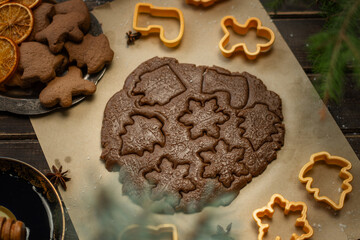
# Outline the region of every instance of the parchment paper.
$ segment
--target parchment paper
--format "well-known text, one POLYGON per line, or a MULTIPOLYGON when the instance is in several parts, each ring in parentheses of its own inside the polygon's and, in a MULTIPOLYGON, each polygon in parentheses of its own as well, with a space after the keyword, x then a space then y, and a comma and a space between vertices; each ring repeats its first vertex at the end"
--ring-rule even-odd
MULTIPOLYGON (((61 163, 65 169, 70 169, 71 181, 66 192, 61 192, 80 239, 90 239, 97 230, 95 210, 91 206, 92 197, 103 187, 111 189, 112 195, 136 214, 142 210, 122 194, 117 172, 109 173, 99 158, 101 153, 100 134, 104 107, 110 97, 122 88, 125 78, 142 62, 155 56, 176 57, 180 62, 201 65, 217 65, 233 71, 247 71, 262 79, 268 88, 279 94, 282 99, 284 119, 286 130, 284 147, 279 151, 277 159, 269 165, 266 171, 241 190, 240 194, 229 206, 216 208, 209 207, 197 214, 176 214, 171 216, 155 215, 159 223, 174 223, 178 228, 180 239, 185 240, 191 231, 194 223, 204 214, 215 214, 217 219, 213 222, 215 230, 218 223, 224 227, 232 221, 233 226, 230 234, 238 239, 257 239, 257 228, 252 216, 253 210, 265 206, 275 192, 292 201, 304 201, 308 206, 308 220, 314 227, 314 235, 312 239, 332 239, 343 240, 360 238, 360 229, 358 225, 360 218, 360 181, 358 175, 360 171, 360 163, 342 133, 329 113, 324 120, 320 119, 319 112, 323 107, 322 103, 306 75, 258 0, 225 0, 207 9, 186 5, 184 0, 149 0, 154 6, 169 6, 181 8, 185 19, 185 34, 179 48, 171 49, 164 46, 157 35, 140 39, 135 45, 127 47, 126 43, 125 32, 131 29, 134 6, 138 1, 116 0, 92 11, 102 25, 103 31, 108 37, 115 54, 114 61, 99 84, 94 96, 67 110, 31 119, 32 123, 49 165, 61 163), (337 213, 314 201, 313 197, 305 191, 305 187, 299 181, 297 176, 302 166, 308 161, 311 154, 321 151, 327 151, 331 154, 341 156, 352 162, 353 183, 354 190, 348 197, 342 210, 337 213), (256 61, 247 61, 243 55, 227 58, 223 57, 218 48, 218 43, 223 35, 220 25, 221 19, 227 15, 233 15, 240 23, 244 23, 248 17, 257 17, 275 32, 276 40, 271 52, 262 56, 256 61)), ((295 28, 293 36, 297 37, 295 28)))

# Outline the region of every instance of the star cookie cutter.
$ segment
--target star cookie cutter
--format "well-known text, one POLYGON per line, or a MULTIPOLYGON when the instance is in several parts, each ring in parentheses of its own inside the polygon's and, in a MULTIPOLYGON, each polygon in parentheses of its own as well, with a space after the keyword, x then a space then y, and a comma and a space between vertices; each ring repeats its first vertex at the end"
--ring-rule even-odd
MULTIPOLYGON (((310 238, 313 234, 313 230, 307 219, 307 205, 303 202, 294 202, 286 200, 282 195, 278 194, 274 194, 271 198, 266 207, 261 208, 257 209, 253 212, 253 217, 257 224, 259 228, 258 240, 262 240, 264 236, 269 230, 269 224, 262 224, 261 219, 265 216, 272 218, 274 211, 274 206, 276 202, 280 207, 284 209, 284 214, 287 215, 290 211, 294 212, 297 211, 301 211, 301 216, 296 219, 295 227, 302 227, 302 230, 306 233, 299 236, 295 233, 292 233, 291 240, 302 240, 310 238)), ((275 240, 281 240, 278 235, 275 240)))
POLYGON ((188 4, 191 4, 197 6, 202 5, 203 7, 207 7, 212 5, 219 0, 186 0, 187 5, 188 4))
MULTIPOLYGON (((171 234, 171 240, 178 240, 178 232, 176 226, 172 224, 162 224, 157 226, 147 225, 145 228, 146 232, 147 230, 146 236, 151 238, 149 239, 159 239, 159 235, 166 233, 171 234)), ((144 228, 136 224, 134 224, 125 228, 125 229, 121 234, 120 236, 120 240, 124 240, 133 239, 132 235, 138 233, 139 229, 144 228)))
POLYGON ((313 193, 316 201, 324 202, 331 206, 335 210, 339 210, 343 208, 346 195, 352 191, 352 186, 350 183, 353 179, 352 175, 349 171, 352 167, 351 163, 347 160, 341 157, 337 156, 332 156, 327 152, 320 152, 314 154, 310 156, 310 161, 303 166, 299 174, 299 179, 301 183, 306 183, 306 189, 309 193, 313 193), (339 202, 337 204, 327 196, 319 196, 320 190, 319 188, 314 188, 311 186, 314 180, 312 177, 304 177, 306 173, 312 169, 315 163, 320 161, 324 161, 327 165, 336 165, 342 167, 339 174, 340 178, 344 179, 341 187, 343 190, 340 196, 339 202))
POLYGON ((182 13, 179 9, 171 7, 155 7, 151 4, 145 3, 138 3, 136 5, 133 20, 133 29, 138 32, 145 36, 151 33, 159 33, 161 41, 163 42, 165 46, 170 47, 176 47, 180 42, 183 36, 184 32, 184 18, 182 13), (140 13, 146 13, 152 16, 158 17, 175 18, 179 20, 180 24, 180 28, 178 36, 174 39, 167 39, 164 34, 164 30, 163 26, 159 25, 150 25, 146 27, 140 27, 136 24, 138 24, 138 17, 140 13))
POLYGON ((226 57, 230 57, 236 52, 243 51, 248 59, 252 60, 256 59, 259 54, 265 52, 269 51, 273 44, 275 40, 275 36, 272 30, 266 27, 263 27, 261 21, 257 18, 253 17, 248 19, 244 25, 238 23, 236 19, 232 16, 225 16, 221 22, 221 26, 225 34, 219 43, 219 47, 222 53, 226 57), (256 28, 256 34, 258 37, 262 37, 268 40, 268 43, 256 44, 256 50, 253 52, 249 51, 245 43, 239 43, 232 46, 230 50, 224 49, 229 42, 230 38, 230 34, 227 27, 231 26, 237 34, 244 35, 252 28, 256 28))

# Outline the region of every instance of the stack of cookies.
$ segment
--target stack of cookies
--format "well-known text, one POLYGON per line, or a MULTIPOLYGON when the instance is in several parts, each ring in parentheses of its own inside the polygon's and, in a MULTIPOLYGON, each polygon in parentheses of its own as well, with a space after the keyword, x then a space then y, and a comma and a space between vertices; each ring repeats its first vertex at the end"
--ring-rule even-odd
POLYGON ((6 81, 5 86, 12 87, 30 88, 40 84, 43 88, 39 96, 41 104, 45 107, 52 107, 58 104, 63 107, 69 107, 72 103, 72 96, 83 94, 90 95, 96 91, 96 87, 93 82, 83 79, 83 71, 92 74, 101 71, 105 65, 112 61, 114 53, 111 49, 107 38, 103 33, 98 36, 93 36, 88 33, 91 25, 91 21, 90 14, 86 5, 82 0, 71 0, 55 4, 47 3, 41 4, 33 10, 33 27, 31 33, 23 43, 19 46, 20 60, 17 68, 13 76, 6 81))

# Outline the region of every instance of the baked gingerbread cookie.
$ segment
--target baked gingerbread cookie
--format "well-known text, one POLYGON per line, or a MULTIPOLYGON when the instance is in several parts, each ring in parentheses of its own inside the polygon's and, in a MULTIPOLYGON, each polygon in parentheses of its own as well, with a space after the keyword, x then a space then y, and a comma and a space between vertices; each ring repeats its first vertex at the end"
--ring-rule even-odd
POLYGON ((163 213, 183 212, 188 213, 201 211, 205 206, 228 205, 251 180, 262 173, 270 162, 276 159, 277 151, 284 145, 284 130, 281 99, 277 94, 267 89, 262 81, 249 73, 232 72, 216 66, 210 67, 179 63, 175 58, 161 58, 155 57, 141 64, 127 78, 123 88, 110 99, 105 108, 101 135, 102 153, 101 158, 108 170, 119 170, 123 193, 128 196, 137 204, 152 208, 154 212, 163 213))
POLYGON ((55 9, 53 4, 47 3, 41 3, 33 12, 34 20, 33 29, 30 35, 27 39, 26 41, 35 41, 35 37, 36 33, 40 32, 48 26, 50 25, 52 19, 55 14, 55 9))
POLYGON ((83 79, 82 73, 80 69, 75 66, 70 66, 67 74, 61 77, 57 77, 53 80, 49 82, 47 86, 40 92, 39 99, 41 104, 46 107, 52 107, 58 104, 63 107, 67 107, 71 106, 72 102, 72 97, 82 94, 85 95, 92 95, 96 90, 96 86, 93 82, 83 79))
POLYGON ((67 14, 71 12, 76 12, 83 17, 83 22, 80 26, 81 30, 86 34, 89 30, 91 24, 91 20, 89 11, 86 4, 83 0, 68 0, 70 1, 66 1, 59 3, 55 4, 55 10, 56 14, 67 14))
POLYGON ((20 86, 28 86, 32 83, 40 81, 46 83, 53 79, 56 75, 57 71, 59 73, 63 70, 67 63, 67 58, 60 54, 58 55, 53 54, 46 45, 38 42, 23 42, 20 47, 20 55, 19 70, 23 72, 21 79, 24 83, 20 84, 20 86))
POLYGON ((30 87, 31 85, 30 83, 22 80, 21 78, 22 74, 20 70, 19 72, 19 69, 17 69, 11 78, 5 82, 5 85, 11 87, 20 87, 25 89, 26 88, 30 87))
POLYGON ((41 31, 36 33, 35 37, 36 41, 43 42, 47 42, 51 51, 54 53, 59 53, 62 49, 66 40, 77 42, 81 42, 84 36, 83 32, 78 28, 84 24, 84 19, 81 13, 75 12, 71 12, 66 14, 58 14, 53 17, 53 20, 50 25, 41 31))
POLYGON ((115 53, 111 50, 109 42, 107 38, 104 34, 97 36, 92 36, 91 34, 87 34, 81 43, 66 42, 65 47, 69 55, 70 62, 76 61, 78 67, 82 67, 87 66, 88 73, 90 74, 98 72, 103 69, 104 65, 111 63, 111 62, 115 53))

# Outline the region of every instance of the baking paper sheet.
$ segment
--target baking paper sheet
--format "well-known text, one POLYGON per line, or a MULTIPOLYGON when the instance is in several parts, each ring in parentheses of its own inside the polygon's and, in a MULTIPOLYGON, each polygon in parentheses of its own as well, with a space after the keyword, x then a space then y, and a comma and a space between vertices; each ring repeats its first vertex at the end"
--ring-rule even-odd
MULTIPOLYGON (((197 214, 154 215, 157 223, 172 223, 177 226, 180 239, 186 240, 193 229, 194 224, 203 216, 217 216, 211 223, 215 232, 218 224, 225 228, 227 224, 232 223, 231 236, 237 239, 257 239, 257 228, 252 216, 253 209, 265 206, 275 192, 292 201, 304 201, 308 206, 308 220, 314 227, 314 235, 312 239, 333 239, 344 240, 360 238, 360 229, 358 225, 360 218, 360 181, 358 175, 360 171, 360 162, 328 111, 325 119, 320 119, 319 111, 323 108, 323 104, 304 72, 258 0, 224 0, 209 8, 204 8, 187 5, 184 0, 148 0, 155 6, 167 6, 176 7, 182 10, 185 18, 185 31, 183 39, 179 47, 172 49, 165 47, 156 35, 140 39, 134 45, 127 47, 125 33, 132 28, 133 11, 137 0, 116 0, 94 9, 93 13, 102 25, 103 31, 107 36, 115 53, 113 62, 98 85, 97 91, 94 96, 67 110, 31 119, 34 128, 49 165, 61 163, 65 169, 70 169, 69 175, 72 179, 66 192, 61 192, 80 239, 90 239, 101 230, 97 220, 96 209, 92 208, 95 197, 103 188, 110 190, 112 196, 136 216, 143 210, 122 194, 117 172, 108 173, 99 157, 101 153, 100 134, 104 108, 110 97, 122 88, 125 78, 142 62, 155 56, 176 57, 181 63, 193 63, 199 65, 217 65, 233 71, 246 71, 262 79, 269 89, 276 92, 282 98, 284 119, 286 130, 284 147, 279 151, 277 159, 269 165, 266 171, 241 190, 239 195, 228 207, 209 207, 197 214), (337 213, 316 202, 299 181, 297 176, 302 166, 308 161, 311 154, 320 151, 327 151, 331 154, 341 156, 352 162, 353 183, 353 191, 348 197, 342 210, 337 213), (229 58, 224 58, 218 48, 218 43, 223 35, 220 25, 221 19, 227 15, 233 15, 240 23, 244 23, 248 17, 258 17, 264 25, 272 29, 276 36, 275 44, 270 52, 260 57, 255 61, 248 61, 242 54, 229 58)), ((318 180, 326 185, 332 184, 338 189, 337 181, 318 180)), ((296 28, 293 34, 296 38, 296 28)))

